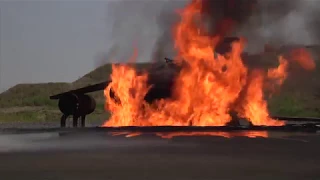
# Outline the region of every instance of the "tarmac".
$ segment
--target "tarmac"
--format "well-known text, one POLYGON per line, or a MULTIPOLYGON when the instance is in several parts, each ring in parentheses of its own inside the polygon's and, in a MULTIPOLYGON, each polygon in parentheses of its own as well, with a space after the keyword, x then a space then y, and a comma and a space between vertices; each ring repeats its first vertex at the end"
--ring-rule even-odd
POLYGON ((169 139, 160 137, 153 134, 144 134, 137 136, 127 137, 100 131, 74 132, 76 131, 62 132, 58 130, 49 132, 5 133, 0 134, 0 173, 1 179, 8 180, 14 179, 35 180, 101 180, 113 179, 118 180, 126 179, 153 180, 193 180, 198 179, 203 180, 256 179, 262 180, 267 179, 287 179, 316 180, 320 179, 320 133, 294 133, 270 132, 268 138, 262 137, 238 137, 228 138, 217 135, 213 136, 180 136, 169 139))

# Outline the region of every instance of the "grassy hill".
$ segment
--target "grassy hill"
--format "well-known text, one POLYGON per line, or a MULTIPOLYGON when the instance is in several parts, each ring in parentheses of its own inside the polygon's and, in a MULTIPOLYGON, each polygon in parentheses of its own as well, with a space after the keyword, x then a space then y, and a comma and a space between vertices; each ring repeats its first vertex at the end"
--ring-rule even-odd
MULTIPOLYGON (((80 88, 89 85, 102 82, 109 78, 111 71, 111 64, 106 64, 86 74, 82 77, 75 81, 70 83, 49 83, 27 84, 19 84, 0 94, 0 121, 55 121, 59 120, 61 115, 58 109, 58 100, 50 100, 49 96, 70 90, 80 88)), ((108 119, 108 113, 104 111, 104 99, 102 91, 90 93, 97 101, 97 108, 94 113, 87 117, 89 120, 104 119, 108 119)), ((138 69, 145 68, 149 67, 149 64, 145 63, 136 64, 138 69)))
MULTIPOLYGON (((55 94, 70 90, 101 82, 109 78, 111 71, 111 64, 106 64, 85 75, 76 81, 69 83, 51 83, 29 84, 19 84, 0 94, 0 121, 58 121, 61 115, 57 107, 58 101, 49 99, 49 96, 55 94)), ((269 108, 272 114, 287 116, 316 116, 320 117, 320 102, 317 97, 317 93, 320 88, 320 83, 318 79, 320 72, 319 68, 320 64, 318 63, 320 54, 320 50, 319 46, 313 46, 308 48, 314 55, 317 65, 316 71, 308 72, 300 69, 296 69, 291 72, 288 79, 285 82, 280 92, 274 95, 269 101, 269 108)), ((104 102, 103 91, 91 93, 91 95, 97 100, 97 108, 95 112, 87 117, 91 121, 96 120, 107 119, 109 115, 103 110, 104 102)), ((277 64, 276 57, 280 52, 270 52, 259 58, 252 60, 255 64, 259 64, 263 66, 273 66, 277 64)), ((138 68, 147 68, 150 64, 137 64, 138 68)))

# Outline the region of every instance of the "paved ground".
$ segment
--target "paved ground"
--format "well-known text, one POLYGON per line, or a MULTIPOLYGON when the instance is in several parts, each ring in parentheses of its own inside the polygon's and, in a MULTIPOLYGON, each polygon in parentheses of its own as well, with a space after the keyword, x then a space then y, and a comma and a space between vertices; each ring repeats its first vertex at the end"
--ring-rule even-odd
POLYGON ((14 179, 46 180, 57 179, 77 180, 136 179, 160 180, 169 179, 177 180, 212 179, 226 180, 231 179, 269 179, 304 179, 316 180, 320 178, 320 135, 295 135, 289 136, 283 133, 271 134, 271 138, 253 138, 240 137, 229 139, 221 137, 178 137, 171 139, 163 139, 158 137, 145 135, 128 138, 121 136, 112 136, 104 132, 94 133, 61 134, 53 132, 54 133, 0 135, 0 173, 1 179, 9 180, 14 179))

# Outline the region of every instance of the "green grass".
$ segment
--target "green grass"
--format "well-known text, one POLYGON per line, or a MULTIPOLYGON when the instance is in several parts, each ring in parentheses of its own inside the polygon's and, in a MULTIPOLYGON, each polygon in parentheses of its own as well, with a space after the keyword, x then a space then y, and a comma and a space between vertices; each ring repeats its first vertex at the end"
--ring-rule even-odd
POLYGON ((291 116, 316 117, 320 117, 320 111, 316 108, 312 109, 308 107, 307 102, 304 101, 298 97, 293 95, 284 95, 279 97, 273 98, 269 101, 269 109, 270 113, 274 115, 285 116, 291 116))
MULTIPOLYGON (((105 81, 108 79, 112 69, 111 64, 107 64, 100 67, 87 74, 75 81, 71 83, 49 83, 27 84, 19 84, 0 94, 0 122, 14 122, 12 121, 24 122, 59 121, 61 114, 58 109, 58 100, 50 100, 49 96, 70 90, 105 81)), ((97 104, 95 112, 87 116, 88 121, 92 121, 104 119, 108 119, 109 113, 104 110, 104 105, 105 99, 103 95, 103 91, 99 91, 90 94, 95 98, 97 104)), ((142 63, 135 66, 140 69, 148 67, 151 64, 147 63, 142 63)))
POLYGON ((40 84, 19 84, 0 94, 0 108, 16 107, 27 106, 55 106, 56 102, 49 99, 49 96, 60 92, 66 91, 70 89, 71 85, 67 83, 42 83, 40 84))
POLYGON ((3 122, 36 122, 53 121, 59 119, 60 115, 60 113, 48 110, 41 110, 39 111, 24 111, 16 112, 4 113, 0 113, 0 121, 3 122))
MULTIPOLYGON (((45 106, 41 106, 37 107, 33 106, 29 106, 12 108, 2 108, 2 110, 0 113, 0 122, 42 122, 59 121, 61 116, 61 114, 59 110, 58 109, 57 105, 55 106, 49 107, 52 105, 49 105, 45 106)), ((104 104, 98 103, 95 112, 87 116, 88 121, 100 121, 104 119, 107 120, 109 117, 109 113, 104 110, 104 104)))

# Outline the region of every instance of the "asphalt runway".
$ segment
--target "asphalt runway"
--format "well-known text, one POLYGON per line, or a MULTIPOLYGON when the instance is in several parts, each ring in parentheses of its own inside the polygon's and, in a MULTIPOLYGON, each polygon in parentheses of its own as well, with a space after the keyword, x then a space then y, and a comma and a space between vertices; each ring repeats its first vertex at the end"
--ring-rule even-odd
POLYGON ((54 132, 7 134, 0 135, 0 173, 1 179, 8 180, 14 179, 47 180, 104 180, 111 179, 120 180, 124 179, 155 180, 171 179, 176 180, 192 180, 199 179, 203 180, 256 179, 262 180, 267 179, 287 179, 316 180, 320 179, 320 137, 318 133, 307 134, 271 132, 268 138, 258 137, 254 138, 242 137, 227 138, 216 136, 200 136, 178 137, 167 139, 152 135, 145 134, 132 137, 125 137, 125 135, 114 136, 109 133, 89 131, 91 132, 76 133, 72 132, 68 133, 54 132))

